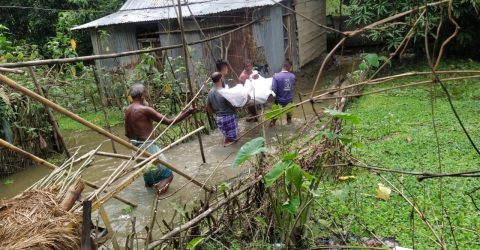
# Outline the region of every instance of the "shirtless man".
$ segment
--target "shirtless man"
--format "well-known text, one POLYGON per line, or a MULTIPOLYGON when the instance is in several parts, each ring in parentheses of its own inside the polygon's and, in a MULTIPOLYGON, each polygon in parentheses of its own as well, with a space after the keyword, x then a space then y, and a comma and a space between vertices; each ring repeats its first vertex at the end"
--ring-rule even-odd
MULTIPOLYGON (((130 87, 130 93, 129 93, 133 100, 132 104, 128 106, 125 112, 125 135, 130 139, 130 143, 140 148, 145 148, 147 152, 153 154, 158 152, 161 150, 159 146, 151 141, 149 141, 149 137, 153 131, 153 121, 168 125, 182 121, 189 117, 195 110, 191 109, 181 114, 178 119, 174 121, 161 114, 154 109, 144 104, 145 99, 149 97, 144 85, 136 83, 130 87)), ((149 187, 155 186, 158 190, 158 194, 161 195, 167 191, 170 183, 173 179, 173 174, 171 170, 160 164, 155 165, 157 166, 148 167, 144 174, 144 181, 146 186, 149 187)), ((159 158, 164 161, 168 161, 162 153, 159 158)))
MULTIPOLYGON (((253 72, 253 64, 252 60, 248 59, 244 61, 244 69, 241 73, 238 79, 244 85, 247 80, 252 76, 253 72)), ((258 79, 258 75, 254 75, 253 78, 254 79, 258 79)))

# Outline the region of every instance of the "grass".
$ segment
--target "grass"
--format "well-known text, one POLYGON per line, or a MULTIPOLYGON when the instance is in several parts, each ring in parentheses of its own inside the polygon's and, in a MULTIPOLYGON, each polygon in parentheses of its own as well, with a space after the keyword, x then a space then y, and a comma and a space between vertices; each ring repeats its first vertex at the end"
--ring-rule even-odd
MULTIPOLYGON (((312 218, 311 226, 316 237, 346 234, 348 231, 347 241, 358 241, 359 237, 375 238, 372 233, 381 237, 393 237, 404 247, 420 249, 439 249, 433 241, 433 235, 412 208, 400 195, 393 193, 391 199, 384 201, 374 197, 378 183, 390 187, 381 177, 388 179, 393 185, 399 189, 424 212, 437 233, 444 236, 447 246, 452 249, 457 243, 459 249, 480 249, 480 213, 474 206, 466 193, 480 186, 478 178, 455 178, 431 179, 420 182, 413 176, 383 173, 377 174, 360 169, 354 169, 352 174, 357 178, 346 182, 325 182, 320 190, 321 196, 317 199, 312 218)), ((459 172, 479 169, 480 157, 473 149, 454 116, 443 91, 438 87, 434 88, 434 102, 435 118, 441 155, 441 168, 438 162, 436 139, 432 124, 432 117, 429 85, 361 97, 349 105, 349 112, 361 118, 361 123, 354 128, 350 126, 355 140, 364 146, 352 149, 352 153, 358 158, 372 165, 401 170, 421 172, 459 172)), ((453 97, 453 102, 467 129, 476 143, 480 146, 480 79, 451 82, 446 83, 453 97)), ((444 69, 480 69, 480 64, 472 61, 450 61, 443 66, 444 69)), ((411 82, 429 79, 425 77, 411 77, 379 86, 368 87, 365 91, 370 91, 411 82)), ((429 70, 420 66, 392 68, 392 74, 413 70, 429 70)), ((474 195, 480 203, 480 191, 474 195)))
MULTIPOLYGON (((59 125, 61 130, 70 131, 85 131, 89 129, 83 125, 75 121, 68 117, 61 115, 57 117, 59 125)), ((92 112, 86 112, 78 114, 82 118, 98 126, 105 127, 106 124, 103 112, 99 111, 100 112, 96 112, 90 111, 92 112)), ((123 124, 124 118, 123 112, 117 109, 109 109, 109 118, 110 126, 115 126, 123 124)))

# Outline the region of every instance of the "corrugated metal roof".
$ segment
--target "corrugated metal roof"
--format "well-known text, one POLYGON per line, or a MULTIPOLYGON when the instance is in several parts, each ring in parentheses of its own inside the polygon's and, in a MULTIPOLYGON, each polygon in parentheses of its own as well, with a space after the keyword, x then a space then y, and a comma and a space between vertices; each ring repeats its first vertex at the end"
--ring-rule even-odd
MULTIPOLYGON (((177 4, 177 0, 128 0, 120 9, 120 11, 127 10, 134 10, 145 9, 156 8, 171 7, 176 5, 177 4)), ((188 0, 187 2, 190 4, 197 3, 201 3, 208 2, 211 0, 188 0)), ((182 3, 186 1, 182 0, 182 3)))
MULTIPOLYGON (((121 7, 120 11, 82 25, 73 28, 73 30, 102 27, 118 24, 147 22, 177 18, 175 7, 172 0, 129 0, 121 7)), ((199 16, 218 13, 245 8, 251 8, 276 4, 271 0, 189 0, 188 5, 190 6, 191 12, 186 5, 182 5, 182 13, 184 17, 188 17, 192 15, 199 16)))

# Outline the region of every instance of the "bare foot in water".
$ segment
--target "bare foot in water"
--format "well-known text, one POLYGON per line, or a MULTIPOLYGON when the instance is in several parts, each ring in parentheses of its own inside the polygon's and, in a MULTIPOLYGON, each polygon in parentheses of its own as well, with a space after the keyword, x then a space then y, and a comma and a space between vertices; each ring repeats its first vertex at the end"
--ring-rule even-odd
POLYGON ((172 175, 165 179, 159 182, 154 185, 154 188, 157 189, 158 195, 159 196, 163 195, 164 194, 168 191, 169 185, 172 182, 173 178, 173 173, 172 175))

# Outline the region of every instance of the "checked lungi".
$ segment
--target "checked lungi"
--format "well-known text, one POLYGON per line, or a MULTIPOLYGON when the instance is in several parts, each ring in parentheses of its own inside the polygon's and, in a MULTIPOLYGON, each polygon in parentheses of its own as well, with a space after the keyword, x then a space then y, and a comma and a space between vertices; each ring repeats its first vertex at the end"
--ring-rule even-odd
POLYGON ((216 116, 216 122, 218 127, 226 139, 227 142, 232 142, 236 140, 237 139, 238 129, 238 121, 237 116, 236 114, 232 114, 230 115, 216 116))
MULTIPOLYGON (((144 180, 146 186, 152 186, 157 183, 169 177, 173 174, 171 170, 161 164, 155 165, 157 166, 147 167, 143 174, 144 180)), ((130 140, 131 144, 140 148, 140 149, 144 149, 151 154, 154 154, 160 151, 161 149, 156 143, 152 143, 152 141, 144 141, 130 140)), ((157 157, 161 160, 166 162, 168 161, 164 154, 161 154, 157 157)))

